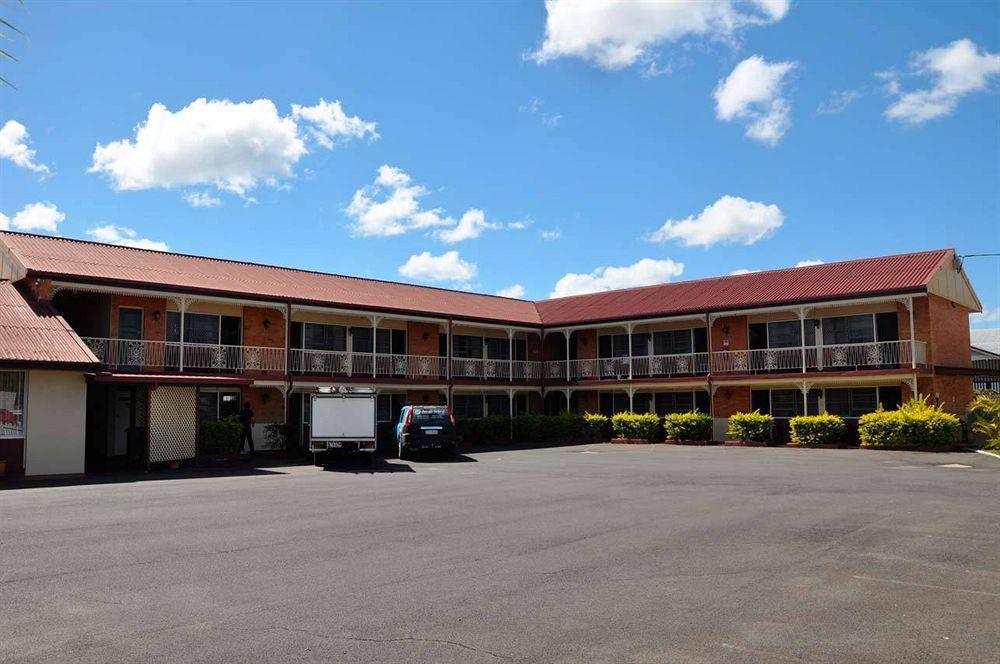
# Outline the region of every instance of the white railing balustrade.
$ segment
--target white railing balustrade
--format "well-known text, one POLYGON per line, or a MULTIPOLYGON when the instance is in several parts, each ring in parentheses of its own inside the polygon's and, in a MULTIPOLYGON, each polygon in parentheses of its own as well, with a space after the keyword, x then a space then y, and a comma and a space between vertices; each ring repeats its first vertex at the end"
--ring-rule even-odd
MULTIPOLYGON (((722 351, 712 353, 711 368, 713 373, 753 373, 779 371, 802 371, 803 363, 803 353, 801 347, 722 351)), ((815 348, 806 348, 806 367, 812 369, 815 365, 815 348)))
POLYGON ((708 370, 708 353, 689 353, 685 354, 655 355, 634 357, 632 361, 633 376, 645 376, 667 377, 678 375, 705 374, 708 370))
POLYGON ((914 356, 917 364, 926 364, 926 343, 922 341, 899 340, 892 341, 800 347, 765 349, 721 351, 712 353, 711 366, 712 372, 718 374, 730 374, 809 371, 825 370, 900 367, 910 366, 914 356))
POLYGON ((179 370, 183 364, 184 370, 241 371, 285 372, 285 352, 283 348, 230 345, 200 344, 146 340, 137 340, 94 337, 81 337, 103 366, 117 370, 134 371, 179 370))
POLYGON ((349 353, 342 351, 328 351, 304 349, 292 349, 291 371, 295 373, 307 374, 367 377, 375 376, 384 377, 442 379, 446 376, 447 362, 445 357, 396 354, 349 353))
POLYGON ((918 341, 913 344, 908 340, 846 344, 826 346, 821 347, 822 368, 846 368, 896 366, 908 366, 912 364, 913 355, 912 350, 916 350, 915 358, 918 364, 926 364, 926 342, 918 341))

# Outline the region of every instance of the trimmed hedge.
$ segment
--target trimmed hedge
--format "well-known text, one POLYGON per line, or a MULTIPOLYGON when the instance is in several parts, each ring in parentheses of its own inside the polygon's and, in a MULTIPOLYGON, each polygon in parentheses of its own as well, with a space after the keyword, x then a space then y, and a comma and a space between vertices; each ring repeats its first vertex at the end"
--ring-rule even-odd
POLYGON ((606 440, 611 437, 612 429, 610 420, 607 416, 597 413, 585 413, 583 416, 588 440, 606 440))
POLYGON ((730 416, 727 434, 728 435, 740 440, 754 442, 771 442, 773 418, 771 415, 761 414, 758 409, 750 413, 736 413, 730 416))
POLYGON ((458 419, 456 424, 458 432, 463 440, 482 442, 495 442, 503 440, 509 440, 511 422, 509 418, 498 416, 487 416, 480 418, 466 418, 458 419))
POLYGON ((791 439, 793 443, 801 445, 827 445, 839 443, 843 440, 846 429, 843 419, 838 416, 825 413, 821 415, 793 417, 790 422, 791 439))
POLYGON ((666 438, 673 440, 692 440, 703 441, 712 439, 713 419, 710 415, 695 411, 686 413, 669 414, 663 417, 663 425, 666 438))
POLYGON ((199 453, 204 454, 238 454, 242 448, 241 439, 242 425, 234 416, 222 420, 201 422, 200 426, 199 453))
POLYGON ((859 423, 859 434, 862 447, 886 449, 901 449, 917 447, 949 447, 957 438, 962 427, 959 418, 943 411, 942 407, 930 405, 925 395, 912 399, 893 411, 880 410, 861 416, 859 423))
POLYGON ((615 414, 611 419, 614 436, 621 439, 634 439, 653 440, 659 437, 660 431, 660 418, 654 414, 648 413, 639 414, 625 412, 615 414))

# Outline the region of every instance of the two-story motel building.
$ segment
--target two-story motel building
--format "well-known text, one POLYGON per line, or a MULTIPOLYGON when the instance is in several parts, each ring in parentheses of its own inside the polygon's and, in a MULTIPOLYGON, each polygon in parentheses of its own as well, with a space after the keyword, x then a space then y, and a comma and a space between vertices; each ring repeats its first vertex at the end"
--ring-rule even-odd
POLYGON ((249 400, 257 414, 257 441, 268 423, 287 423, 294 438, 308 436, 308 395, 321 387, 364 386, 378 390, 378 420, 390 423, 405 403, 450 403, 458 418, 536 412, 683 412, 696 408, 714 415, 716 438, 723 439, 730 414, 757 408, 785 422, 793 415, 828 411, 852 420, 882 404, 889 409, 918 390, 962 416, 973 395, 968 314, 982 308, 953 250, 940 250, 604 292, 535 302, 413 285, 3 231, 0 241, 0 455, 8 476, 77 474, 106 467, 141 466, 196 456, 199 421, 227 416, 249 400))

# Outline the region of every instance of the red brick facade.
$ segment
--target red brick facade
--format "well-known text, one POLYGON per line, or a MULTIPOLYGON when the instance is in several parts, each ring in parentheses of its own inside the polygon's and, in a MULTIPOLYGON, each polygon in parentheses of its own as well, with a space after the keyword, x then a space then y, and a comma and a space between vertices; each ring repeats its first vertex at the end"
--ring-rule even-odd
POLYGON ((166 299, 130 296, 124 295, 113 295, 111 299, 110 318, 110 332, 112 337, 118 338, 119 309, 123 307, 139 308, 143 309, 143 322, 142 339, 156 341, 164 341, 166 337, 166 319, 167 303, 166 299))
POLYGON ((711 333, 711 351, 716 352, 730 350, 746 350, 748 346, 748 325, 746 316, 730 316, 716 319, 713 323, 711 333))
POLYGON ((426 356, 438 356, 440 352, 439 325, 435 323, 412 321, 407 323, 407 353, 411 355, 426 356))

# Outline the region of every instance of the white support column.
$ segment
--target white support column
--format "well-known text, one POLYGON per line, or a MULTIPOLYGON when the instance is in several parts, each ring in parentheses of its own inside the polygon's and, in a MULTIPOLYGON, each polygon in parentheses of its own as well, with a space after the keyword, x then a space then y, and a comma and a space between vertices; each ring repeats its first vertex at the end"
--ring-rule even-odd
POLYGON ((563 388, 563 392, 565 396, 566 407, 566 411, 569 412, 570 410, 570 398, 572 390, 569 388, 563 388))
POLYGON ((372 358, 373 362, 372 371, 372 376, 374 379, 377 375, 377 332, 378 324, 381 320, 381 316, 371 316, 372 328, 372 342, 373 346, 372 351, 372 358))
POLYGON ((916 369, 916 355, 915 351, 916 349, 915 332, 913 306, 913 298, 909 297, 906 304, 908 310, 909 316, 910 342, 911 362, 911 369, 916 369))
POLYGON ((514 379, 514 370, 513 347, 513 341, 515 332, 512 328, 508 328, 507 331, 508 335, 509 357, 509 379, 512 383, 514 379))
POLYGON ((802 372, 806 373, 806 358, 805 335, 805 315, 806 311, 804 307, 800 307, 798 311, 800 323, 800 338, 801 354, 802 372))
MULTIPOLYGON (((565 356, 566 368, 566 379, 568 383, 570 380, 570 342, 571 330, 562 330, 565 337, 565 344, 566 352, 565 356)), ((568 407, 568 390, 567 392, 567 409, 568 407)))
POLYGON ((634 412, 633 407, 634 387, 630 385, 627 389, 629 400, 629 412, 632 413, 634 412))
POLYGON ((187 303, 187 298, 183 297, 179 299, 180 319, 180 330, 179 353, 179 371, 183 373, 184 367, 184 350, 185 346, 184 342, 185 322, 187 303))
MULTIPOLYGON (((632 337, 633 323, 626 323, 625 327, 627 335, 628 345, 628 379, 632 381, 633 375, 633 350, 632 337)), ((631 411, 631 396, 632 392, 630 387, 629 395, 630 393, 630 413, 631 411)))
POLYGON ((803 415, 809 415, 808 406, 808 400, 809 384, 804 382, 800 386, 803 398, 803 415))

